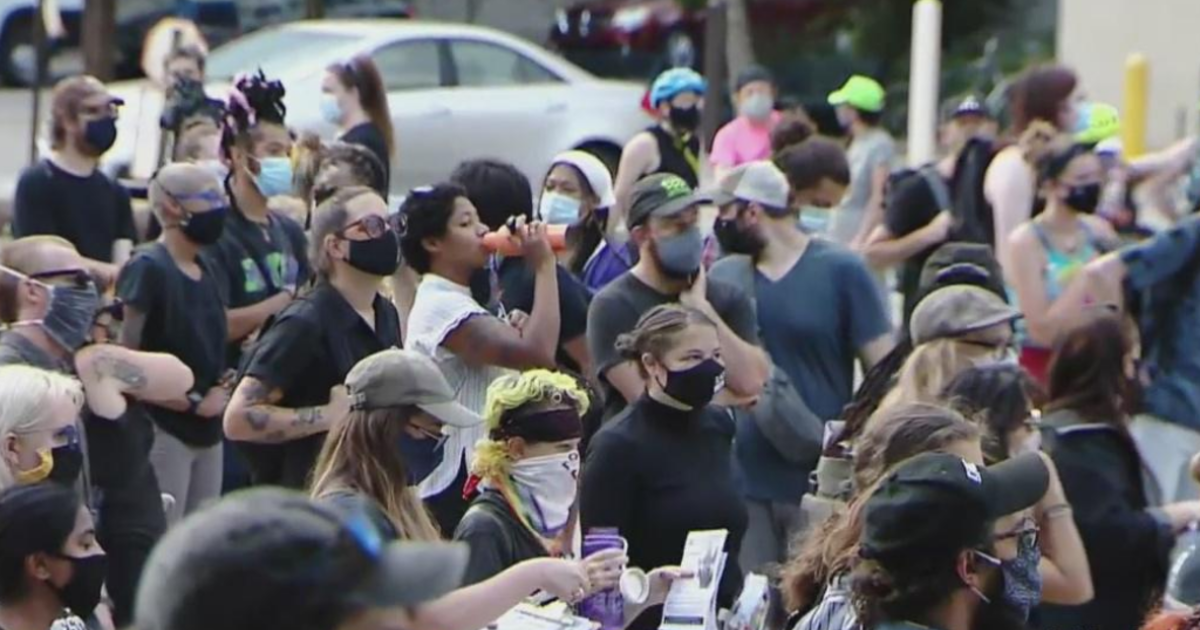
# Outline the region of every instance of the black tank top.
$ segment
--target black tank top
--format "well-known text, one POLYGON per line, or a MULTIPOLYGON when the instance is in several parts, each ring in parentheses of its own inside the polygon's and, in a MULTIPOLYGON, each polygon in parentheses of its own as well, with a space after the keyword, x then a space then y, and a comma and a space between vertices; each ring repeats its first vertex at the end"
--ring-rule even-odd
POLYGON ((698 136, 693 133, 685 143, 659 125, 655 125, 646 130, 655 138, 660 156, 660 163, 657 169, 649 174, 666 173, 674 174, 684 179, 694 190, 698 185, 698 171, 700 144, 698 136))

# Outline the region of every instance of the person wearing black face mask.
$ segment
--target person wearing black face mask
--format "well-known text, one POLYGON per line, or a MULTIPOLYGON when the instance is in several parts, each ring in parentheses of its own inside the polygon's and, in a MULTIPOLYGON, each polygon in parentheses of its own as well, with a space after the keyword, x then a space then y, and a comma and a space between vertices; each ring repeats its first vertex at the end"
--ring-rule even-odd
POLYGON ((888 630, 935 628, 946 630, 1019 630, 1027 627, 1028 611, 1040 601, 1041 586, 1038 574, 1037 528, 1024 513, 1042 498, 1050 486, 1050 472, 1043 454, 1027 453, 986 468, 946 453, 925 453, 907 460, 889 472, 863 504, 858 558, 849 577, 861 627, 888 630), (955 518, 930 518, 931 514, 953 514, 955 518))
POLYGON ((1008 258, 1012 265, 1005 273, 1013 289, 1017 305, 1024 314, 1021 363, 1039 382, 1045 383, 1051 347, 1079 311, 1075 301, 1060 299, 1077 277, 1075 272, 1115 247, 1117 236, 1108 222, 1094 214, 1099 203, 1102 186, 1103 170, 1099 158, 1085 145, 1071 145, 1053 152, 1042 164, 1041 189, 1047 203, 1043 212, 1016 229, 1007 240, 1008 258))
POLYGON ((650 89, 649 102, 660 122, 633 137, 623 149, 614 184, 616 203, 610 216, 620 221, 629 210, 632 192, 636 183, 647 175, 662 173, 673 174, 681 178, 693 189, 699 185, 701 142, 697 132, 700 122, 703 99, 707 86, 705 79, 689 68, 673 68, 662 73, 655 80, 650 89))
POLYGON ((466 428, 482 424, 482 417, 456 403, 454 392, 436 365, 430 358, 409 350, 388 349, 362 359, 345 378, 351 402, 350 414, 330 430, 312 476, 311 497, 349 513, 361 508, 361 499, 367 499, 370 517, 385 538, 433 542, 442 538, 415 489, 441 462, 444 443, 442 426, 466 428))
POLYGON ((115 143, 117 109, 124 101, 109 94, 103 84, 90 76, 68 78, 57 85, 51 98, 51 152, 46 158, 26 169, 19 179, 15 195, 13 232, 16 237, 40 234, 58 235, 71 242, 86 259, 87 268, 106 284, 113 282, 119 268, 129 257, 137 237, 129 196, 120 185, 98 170, 99 158, 115 143))
POLYGON ((221 431, 218 421, 227 400, 225 344, 228 332, 220 287, 207 261, 200 256, 201 248, 218 240, 229 205, 215 176, 201 166, 180 163, 161 168, 149 185, 149 201, 164 231, 157 242, 139 251, 121 272, 116 290, 125 307, 120 343, 131 349, 171 354, 190 367, 195 379, 191 390, 177 400, 157 401, 147 407, 157 427, 151 458, 162 491, 175 497, 176 503, 167 516, 171 523, 219 495, 221 487, 222 459, 221 431))
POLYGON ((38 483, 9 489, 0 494, 0 627, 13 630, 24 629, 49 630, 54 627, 83 627, 84 620, 90 619, 100 603, 108 559, 97 540, 92 515, 72 488, 53 483, 38 483))
MULTIPOLYGON (((730 451, 735 427, 728 413, 709 405, 730 375, 722 355, 725 345, 713 320, 698 310, 664 303, 649 310, 628 334, 621 335, 616 344, 622 356, 635 363, 646 392, 592 437, 584 462, 580 493, 580 518, 584 531, 599 527, 614 527, 628 540, 630 564, 648 570, 677 563, 689 531, 726 528, 729 532, 725 550, 729 555, 718 593, 718 606, 728 607, 741 588, 742 572, 737 559, 747 525, 747 513, 731 473, 730 451)), ((644 614, 627 627, 637 630, 657 627, 659 617, 652 612, 644 614)))
POLYGON ((615 343, 619 335, 632 330, 641 316, 655 306, 675 302, 700 310, 717 325, 726 362, 729 368, 728 391, 722 398, 722 402, 734 402, 755 396, 760 392, 769 368, 766 357, 758 347, 757 327, 749 297, 735 286, 723 281, 706 279, 702 264, 703 240, 699 226, 699 206, 707 199, 694 193, 682 179, 674 175, 660 174, 644 178, 634 190, 628 221, 631 237, 639 247, 639 261, 633 268, 613 281, 594 297, 589 309, 587 333, 588 345, 605 398, 605 418, 612 418, 628 403, 640 398, 645 388, 634 364, 615 351, 615 343))
POLYGON ((223 420, 227 438, 245 443, 253 483, 302 488, 306 485, 328 430, 350 412, 351 402, 342 381, 358 361, 377 352, 400 345, 400 321, 394 305, 378 293, 383 278, 396 272, 401 260, 395 222, 388 218, 386 202, 368 187, 350 187, 339 190, 316 209, 313 216, 310 251, 318 279, 315 287, 281 311, 247 352, 238 382, 223 420))

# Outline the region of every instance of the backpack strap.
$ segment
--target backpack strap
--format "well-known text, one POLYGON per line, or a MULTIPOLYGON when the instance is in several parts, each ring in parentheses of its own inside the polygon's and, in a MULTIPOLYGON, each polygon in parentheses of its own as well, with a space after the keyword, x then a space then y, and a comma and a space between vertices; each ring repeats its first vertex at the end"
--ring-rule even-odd
POLYGON ((924 179, 928 186, 940 211, 946 211, 954 214, 954 205, 951 199, 950 191, 944 179, 933 164, 928 164, 918 169, 917 174, 924 179))

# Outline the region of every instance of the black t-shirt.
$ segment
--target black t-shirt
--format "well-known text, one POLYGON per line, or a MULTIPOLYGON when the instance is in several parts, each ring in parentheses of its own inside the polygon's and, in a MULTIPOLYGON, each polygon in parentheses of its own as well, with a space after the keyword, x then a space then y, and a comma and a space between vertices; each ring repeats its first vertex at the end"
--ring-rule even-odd
MULTIPOLYGON (((566 352, 563 345, 584 335, 587 329, 587 312, 591 297, 586 288, 560 264, 556 266, 559 295, 560 329, 557 362, 571 371, 579 372, 580 367, 566 352)), ((499 267, 500 301, 507 310, 519 309, 527 313, 532 313, 535 298, 536 276, 522 258, 506 258, 499 267)))
POLYGON ((469 561, 462 585, 467 586, 484 581, 523 561, 547 556, 547 550, 539 538, 515 516, 511 508, 496 490, 483 490, 473 501, 454 533, 454 540, 466 543, 470 550, 469 561))
POLYGON ((79 177, 63 170, 48 160, 43 160, 23 171, 18 182, 15 195, 13 233, 16 238, 40 234, 57 235, 71 242, 83 257, 111 263, 114 241, 125 239, 136 242, 137 236, 129 196, 121 186, 97 170, 87 177, 79 177))
POLYGON ((390 182, 390 154, 386 140, 380 129, 372 122, 364 122, 348 130, 341 136, 340 140, 347 143, 360 145, 370 150, 382 163, 384 171, 384 189, 379 191, 386 199, 390 182))
MULTIPOLYGON (((718 593, 718 602, 728 608, 742 587, 742 574, 737 558, 749 519, 742 498, 735 485, 731 469, 731 451, 735 428, 733 420, 726 412, 714 406, 687 412, 670 408, 644 396, 604 426, 592 440, 584 463, 580 494, 580 515, 583 532, 598 527, 614 527, 628 540, 630 565, 647 570, 680 564, 688 533, 699 530, 722 529, 729 530, 725 549, 729 555, 718 593)), ((652 613, 641 616, 630 628, 635 630, 657 627, 659 617, 652 613)))
MULTIPOLYGON (((398 313, 389 301, 377 295, 374 301, 375 323, 374 331, 332 285, 323 281, 306 295, 288 305, 266 329, 250 351, 244 375, 256 378, 272 390, 279 389, 284 394, 276 406, 295 409, 328 404, 331 388, 344 382, 345 376, 358 361, 374 353, 400 345, 398 313)), ((326 434, 322 433, 281 444, 247 444, 246 454, 255 483, 304 488, 326 434)))
MULTIPOLYGON (((269 213, 267 226, 255 223, 235 208, 227 216, 224 232, 217 243, 205 249, 204 256, 212 263, 211 267, 225 297, 228 309, 237 309, 257 304, 284 290, 292 291, 308 283, 311 273, 306 253, 307 241, 302 228, 296 221, 277 213, 269 213)), ((229 344, 227 354, 228 366, 237 367, 242 351, 242 339, 229 344)))
MULTIPOLYGON (((139 350, 172 354, 190 368, 194 376, 193 391, 202 395, 218 383, 226 367, 225 351, 227 332, 225 307, 216 278, 203 258, 198 259, 202 272, 200 280, 191 279, 180 270, 163 244, 155 243, 138 251, 122 270, 118 279, 117 292, 122 301, 146 315, 139 350)), ((212 446, 220 442, 222 434, 222 418, 206 418, 147 404, 150 414, 160 428, 187 444, 198 447, 212 446)))
MULTIPOLYGON (((933 221, 941 211, 928 181, 920 174, 913 174, 900 181, 891 195, 884 217, 885 225, 893 237, 898 239, 908 235, 924 227, 933 221)), ((921 272, 927 259, 938 248, 934 246, 921 251, 904 261, 901 268, 900 283, 901 292, 904 298, 905 321, 907 321, 915 305, 921 272)))

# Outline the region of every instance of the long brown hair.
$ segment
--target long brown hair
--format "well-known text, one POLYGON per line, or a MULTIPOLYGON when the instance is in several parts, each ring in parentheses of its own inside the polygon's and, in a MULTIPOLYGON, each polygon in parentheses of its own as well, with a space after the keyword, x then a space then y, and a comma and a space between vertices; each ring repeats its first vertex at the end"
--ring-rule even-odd
POLYGON ((310 497, 318 499, 338 491, 351 491, 363 494, 381 507, 403 540, 437 541, 441 539, 440 533, 417 494, 407 483, 407 468, 397 447, 411 418, 420 411, 412 406, 371 410, 354 410, 342 421, 334 424, 327 436, 313 472, 310 497))
POLYGON ((1013 134, 1020 134, 1034 121, 1041 120, 1058 127, 1060 123, 1059 114, 1062 106, 1076 89, 1078 82, 1075 72, 1065 66, 1055 65, 1045 65, 1030 68, 1011 87, 1009 93, 1013 134))
POLYGON ((395 139, 386 92, 377 67, 368 55, 357 55, 346 62, 332 64, 327 70, 334 74, 346 89, 357 89, 361 106, 373 124, 381 130, 390 157, 395 151, 395 139))
POLYGON ((891 468, 912 457, 923 453, 939 451, 959 442, 979 439, 979 428, 958 413, 945 407, 922 403, 896 405, 880 411, 879 421, 868 427, 856 442, 854 462, 854 484, 856 495, 845 512, 828 519, 814 532, 809 532, 800 541, 799 550, 781 571, 781 588, 787 608, 794 611, 806 611, 814 605, 831 578, 851 570, 857 554, 859 536, 862 528, 862 505, 873 489, 891 468))
POLYGON ((1132 351, 1133 339, 1128 323, 1119 316, 1105 310, 1097 310, 1081 323, 1067 331, 1055 348, 1048 371, 1050 410, 1069 409, 1091 421, 1108 423, 1124 433, 1127 418, 1137 397, 1134 384, 1125 372, 1126 359, 1132 351))

